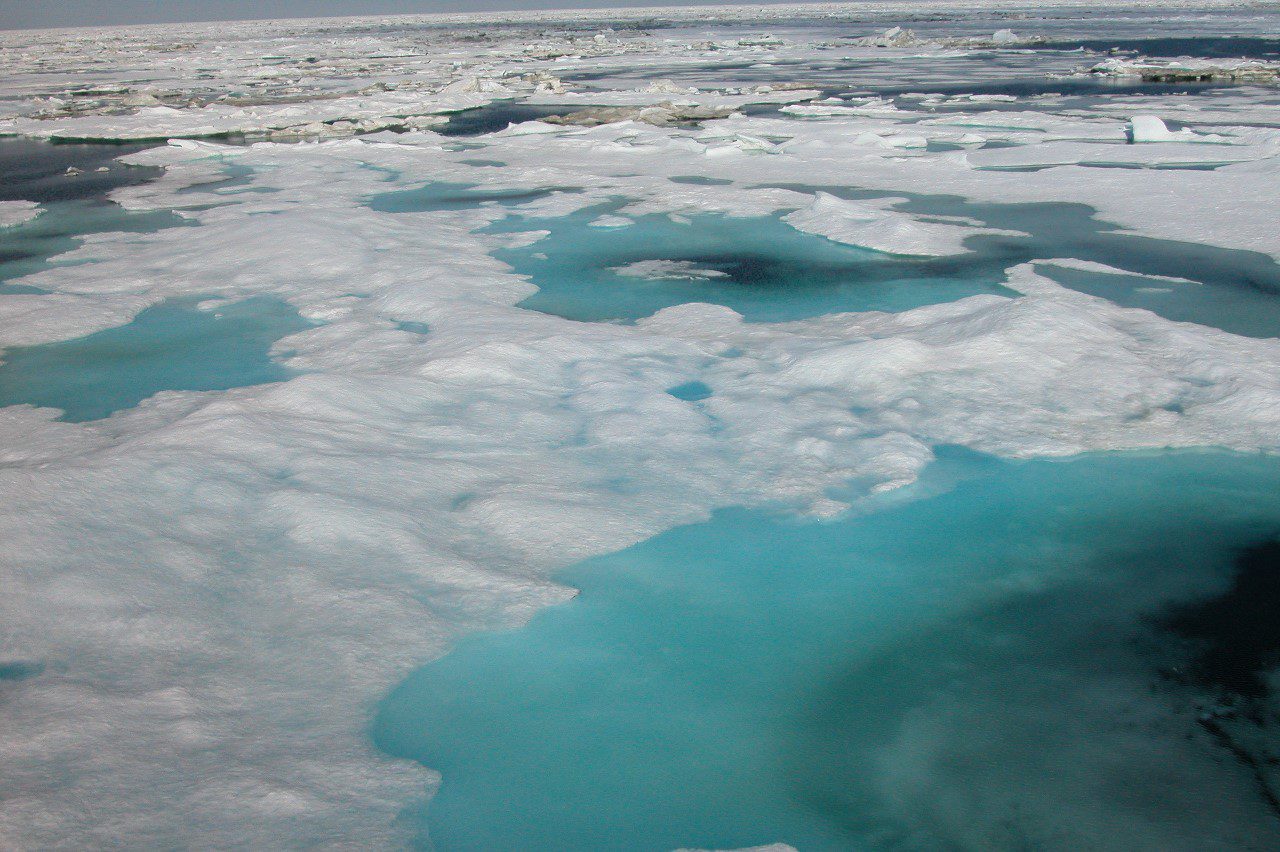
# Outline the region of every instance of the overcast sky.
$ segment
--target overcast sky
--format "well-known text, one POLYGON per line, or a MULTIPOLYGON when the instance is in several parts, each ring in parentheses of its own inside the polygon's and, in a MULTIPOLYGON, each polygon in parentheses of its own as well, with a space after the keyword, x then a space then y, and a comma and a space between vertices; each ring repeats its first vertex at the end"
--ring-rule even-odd
POLYGON ((518 9, 674 5, 709 5, 726 0, 568 0, 0 0, 0 29, 240 19, 438 12, 447 11, 482 11, 518 9))

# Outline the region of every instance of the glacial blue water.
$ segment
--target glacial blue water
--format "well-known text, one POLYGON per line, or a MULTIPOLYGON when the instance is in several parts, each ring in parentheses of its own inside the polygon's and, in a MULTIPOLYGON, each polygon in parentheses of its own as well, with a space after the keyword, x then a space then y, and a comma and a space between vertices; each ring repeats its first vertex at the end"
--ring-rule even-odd
POLYGON ((420 843, 439 850, 656 850, 740 847, 782 841, 804 850, 1009 848, 1275 848, 1280 829, 1247 764, 1207 734, 1185 685, 1168 673, 1183 670, 1187 648, 1161 627, 1160 615, 1174 604, 1220 595, 1231 583, 1233 560, 1242 547, 1280 534, 1280 459, 1206 451, 1091 455, 1063 461, 1010 462, 945 448, 922 482, 861 512, 828 521, 804 521, 762 510, 730 509, 623 550, 573 566, 558 577, 582 593, 518 629, 467 636, 445 657, 418 670, 382 701, 372 733, 381 749, 443 771, 443 786, 429 804, 420 843))
POLYGON ((493 252, 540 288, 522 303, 522 307, 581 321, 637 320, 669 306, 693 302, 706 302, 728 306, 751 322, 788 321, 847 311, 899 311, 982 293, 1012 294, 988 268, 973 274, 941 274, 935 260, 895 256, 842 244, 796 230, 776 217, 737 218, 703 213, 679 222, 661 214, 638 217, 625 227, 599 227, 593 224, 609 207, 599 206, 554 219, 509 218, 493 230, 549 230, 550 235, 528 246, 493 252), (619 268, 646 261, 676 261, 718 274, 713 277, 657 276, 650 278, 618 274, 619 268))
POLYGON ((103 418, 164 390, 217 390, 285 380, 294 374, 270 357, 270 349, 278 339, 311 327, 289 303, 267 297, 256 297, 204 311, 196 307, 198 299, 171 300, 144 310, 129 324, 66 341, 4 350, 0 367, 0 406, 25 404, 62 409, 62 420, 77 422, 103 418))
POLYGON ((703 382, 694 380, 668 388, 667 393, 676 398, 685 401, 695 402, 704 400, 713 395, 713 389, 703 382))

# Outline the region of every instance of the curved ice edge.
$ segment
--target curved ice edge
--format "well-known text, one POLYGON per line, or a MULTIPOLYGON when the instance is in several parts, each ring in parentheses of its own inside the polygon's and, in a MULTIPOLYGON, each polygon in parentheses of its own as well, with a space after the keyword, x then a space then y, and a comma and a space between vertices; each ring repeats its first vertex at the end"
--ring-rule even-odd
POLYGON ((0 201, 0 228, 13 227, 35 219, 44 211, 41 205, 35 202, 19 200, 0 201))

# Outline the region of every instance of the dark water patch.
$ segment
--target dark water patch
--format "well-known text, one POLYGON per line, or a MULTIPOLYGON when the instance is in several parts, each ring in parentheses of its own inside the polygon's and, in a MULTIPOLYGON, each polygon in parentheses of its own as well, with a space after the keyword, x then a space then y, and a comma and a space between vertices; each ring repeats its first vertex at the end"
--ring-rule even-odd
MULTIPOLYGON (((901 83, 902 77, 882 75, 883 68, 870 59, 824 65, 809 63, 791 68, 743 68, 734 78, 735 84, 752 83, 761 84, 776 83, 784 72, 786 81, 804 83, 820 93, 819 98, 846 96, 896 98, 918 94, 957 97, 971 94, 1012 96, 1021 100, 1055 95, 1077 99, 1131 95, 1149 95, 1156 96, 1205 94, 1240 85, 1225 81, 1191 81, 1163 82, 1087 75, 1073 76, 1049 76, 1042 68, 1013 66, 997 77, 991 76, 989 57, 976 53, 953 59, 938 75, 926 73, 907 84, 901 83), (849 84, 849 79, 861 79, 855 91, 849 84)), ((711 85, 706 73, 736 70, 731 65, 702 69, 671 69, 670 73, 651 73, 644 78, 674 79, 689 84, 711 85)), ((929 110, 955 108, 1010 109, 1011 105, 997 102, 944 105, 922 105, 909 97, 896 103, 903 110, 929 110)), ((740 111, 752 116, 777 114, 783 104, 757 103, 744 106, 740 111)), ((1074 69, 1065 65, 1059 71, 1064 74, 1074 69)))
POLYGON ((119 410, 130 408, 158 392, 167 390, 210 391, 286 380, 295 374, 272 359, 269 352, 276 340, 311 327, 290 304, 270 297, 257 297, 207 310, 197 308, 197 298, 174 299, 144 310, 129 324, 67 341, 4 350, 0 372, 0 406, 24 404, 62 409, 64 421, 79 422, 104 418, 119 410))
POLYGON ((1088 168, 1163 171, 1213 171, 1224 166, 1234 164, 1229 162, 1215 163, 1134 163, 1112 162, 1078 162, 1076 163, 1058 163, 1040 164, 976 166, 975 171, 1018 173, 1032 173, 1065 166, 1088 168))
POLYGON ((757 104, 747 104, 741 107, 739 111, 744 115, 751 117, 774 117, 778 118, 790 116, 782 112, 782 107, 787 104, 769 103, 759 103, 757 104))
POLYGON ((130 166, 115 161, 116 157, 148 148, 144 145, 100 145, 53 143, 28 139, 0 138, 0 200, 30 200, 41 204, 44 209, 37 218, 16 226, 0 229, 0 294, 30 294, 44 292, 35 286, 6 283, 49 267, 51 258, 77 248, 80 235, 112 232, 149 233, 163 228, 195 224, 165 211, 130 212, 107 200, 108 192, 117 188, 141 184, 157 178, 163 172, 157 168, 130 166), (68 175, 68 168, 81 172, 68 175))
POLYGON ((981 144, 963 144, 959 143, 934 140, 929 140, 926 145, 924 150, 929 153, 940 153, 967 150, 971 150, 985 146, 981 144))
POLYGON ((544 198, 559 193, 581 193, 581 188, 556 186, 527 189, 478 189, 475 184, 444 182, 432 182, 414 189, 401 190, 375 195, 367 203, 370 208, 379 212, 404 213, 467 209, 489 204, 506 205, 515 205, 544 198))
POLYGON ((1153 620, 1158 627, 1179 638, 1184 646, 1179 659, 1164 670, 1167 680, 1199 694, 1197 725, 1251 776, 1258 797, 1267 804, 1280 827, 1280 710, 1275 689, 1280 663, 1280 541, 1270 539, 1245 548, 1236 556, 1227 586, 1216 594, 1170 605, 1153 620))
POLYGON ((489 159, 472 158, 460 160, 462 164, 484 168, 491 167, 496 168, 508 166, 504 161, 489 159))
POLYGON ((719 185, 730 185, 734 182, 731 180, 699 175, 678 175, 668 178, 671 182, 679 184, 712 186, 719 185))
POLYGON ((120 145, 53 143, 20 138, 0 138, 0 200, 28 200, 46 204, 63 201, 102 199, 113 189, 145 183, 158 177, 162 172, 159 168, 127 165, 116 160, 120 156, 144 150, 150 145, 120 145), (79 170, 80 174, 67 174, 68 169, 79 170))
POLYGON ((1191 663, 1185 669, 1186 675, 1197 685, 1233 697, 1258 700, 1269 696, 1269 687, 1263 675, 1280 666, 1280 541, 1268 541, 1248 548, 1236 559, 1230 587, 1221 594, 1208 599, 1177 606, 1161 620, 1164 626, 1195 645, 1197 649, 1191 663))
POLYGON ((420 335, 426 335, 431 331, 428 323, 416 321, 398 321, 394 326, 399 330, 420 335))
POLYGON ((1169 171, 1213 171, 1228 165, 1232 165, 1232 162, 1207 163, 1134 163, 1112 162, 1082 162, 1077 165, 1086 168, 1169 171))
POLYGON ((1046 165, 997 166, 980 166, 974 171, 1008 171, 1015 174, 1031 174, 1048 169, 1056 169, 1059 164, 1050 164, 1046 165))
POLYGON ((1280 39, 1264 37, 1228 36, 1167 37, 1151 38, 1093 38, 1074 40, 1053 40, 1025 46, 1033 50, 1083 50, 1102 53, 1111 52, 1124 52, 1145 56, 1175 58, 1180 57, 1273 59, 1280 58, 1280 39))
MULTIPOLYGON (((942 85, 869 87, 873 94, 883 97, 895 97, 910 93, 934 94, 947 96, 980 95, 1006 95, 1018 98, 1040 97, 1049 95, 1078 96, 1110 96, 1128 94, 1161 95, 1200 94, 1227 87, 1226 83, 1156 83, 1110 78, 1060 78, 1056 79, 1027 79, 942 85)), ((973 102, 962 105, 971 108, 998 108, 999 102, 973 102)))
POLYGON ((585 105, 539 105, 506 101, 495 101, 484 106, 450 114, 447 123, 433 129, 438 133, 447 136, 478 136, 505 130, 509 125, 538 120, 551 116, 583 109, 585 105))

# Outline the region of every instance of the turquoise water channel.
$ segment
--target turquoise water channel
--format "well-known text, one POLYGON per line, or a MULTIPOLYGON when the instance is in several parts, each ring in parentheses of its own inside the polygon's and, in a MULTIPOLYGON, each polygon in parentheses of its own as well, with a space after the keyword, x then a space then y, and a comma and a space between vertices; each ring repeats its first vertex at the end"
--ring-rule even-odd
MULTIPOLYGON (((1276 647, 1257 647, 1257 633, 1178 635, 1171 613, 1208 599, 1219 623, 1275 624, 1280 600, 1246 611, 1230 593, 1243 549, 1280 534, 1280 460, 1219 452, 1092 455, 1065 461, 1006 462, 946 448, 921 483, 863 512, 828 521, 804 521, 762 510, 734 509, 563 571, 558 579, 582 591, 575 600, 539 613, 525 628, 468 636, 447 656, 415 672, 382 702, 372 734, 380 748, 443 772, 443 785, 428 807, 420 843, 441 850, 657 850, 741 847, 783 841, 801 850, 1023 848, 1267 848, 1280 834, 1255 771, 1197 720, 1206 703, 1234 701, 1227 678, 1185 677, 1206 642, 1244 667, 1273 664, 1276 647)), ((1262 581, 1267 586, 1280 565, 1267 563, 1262 581)))

